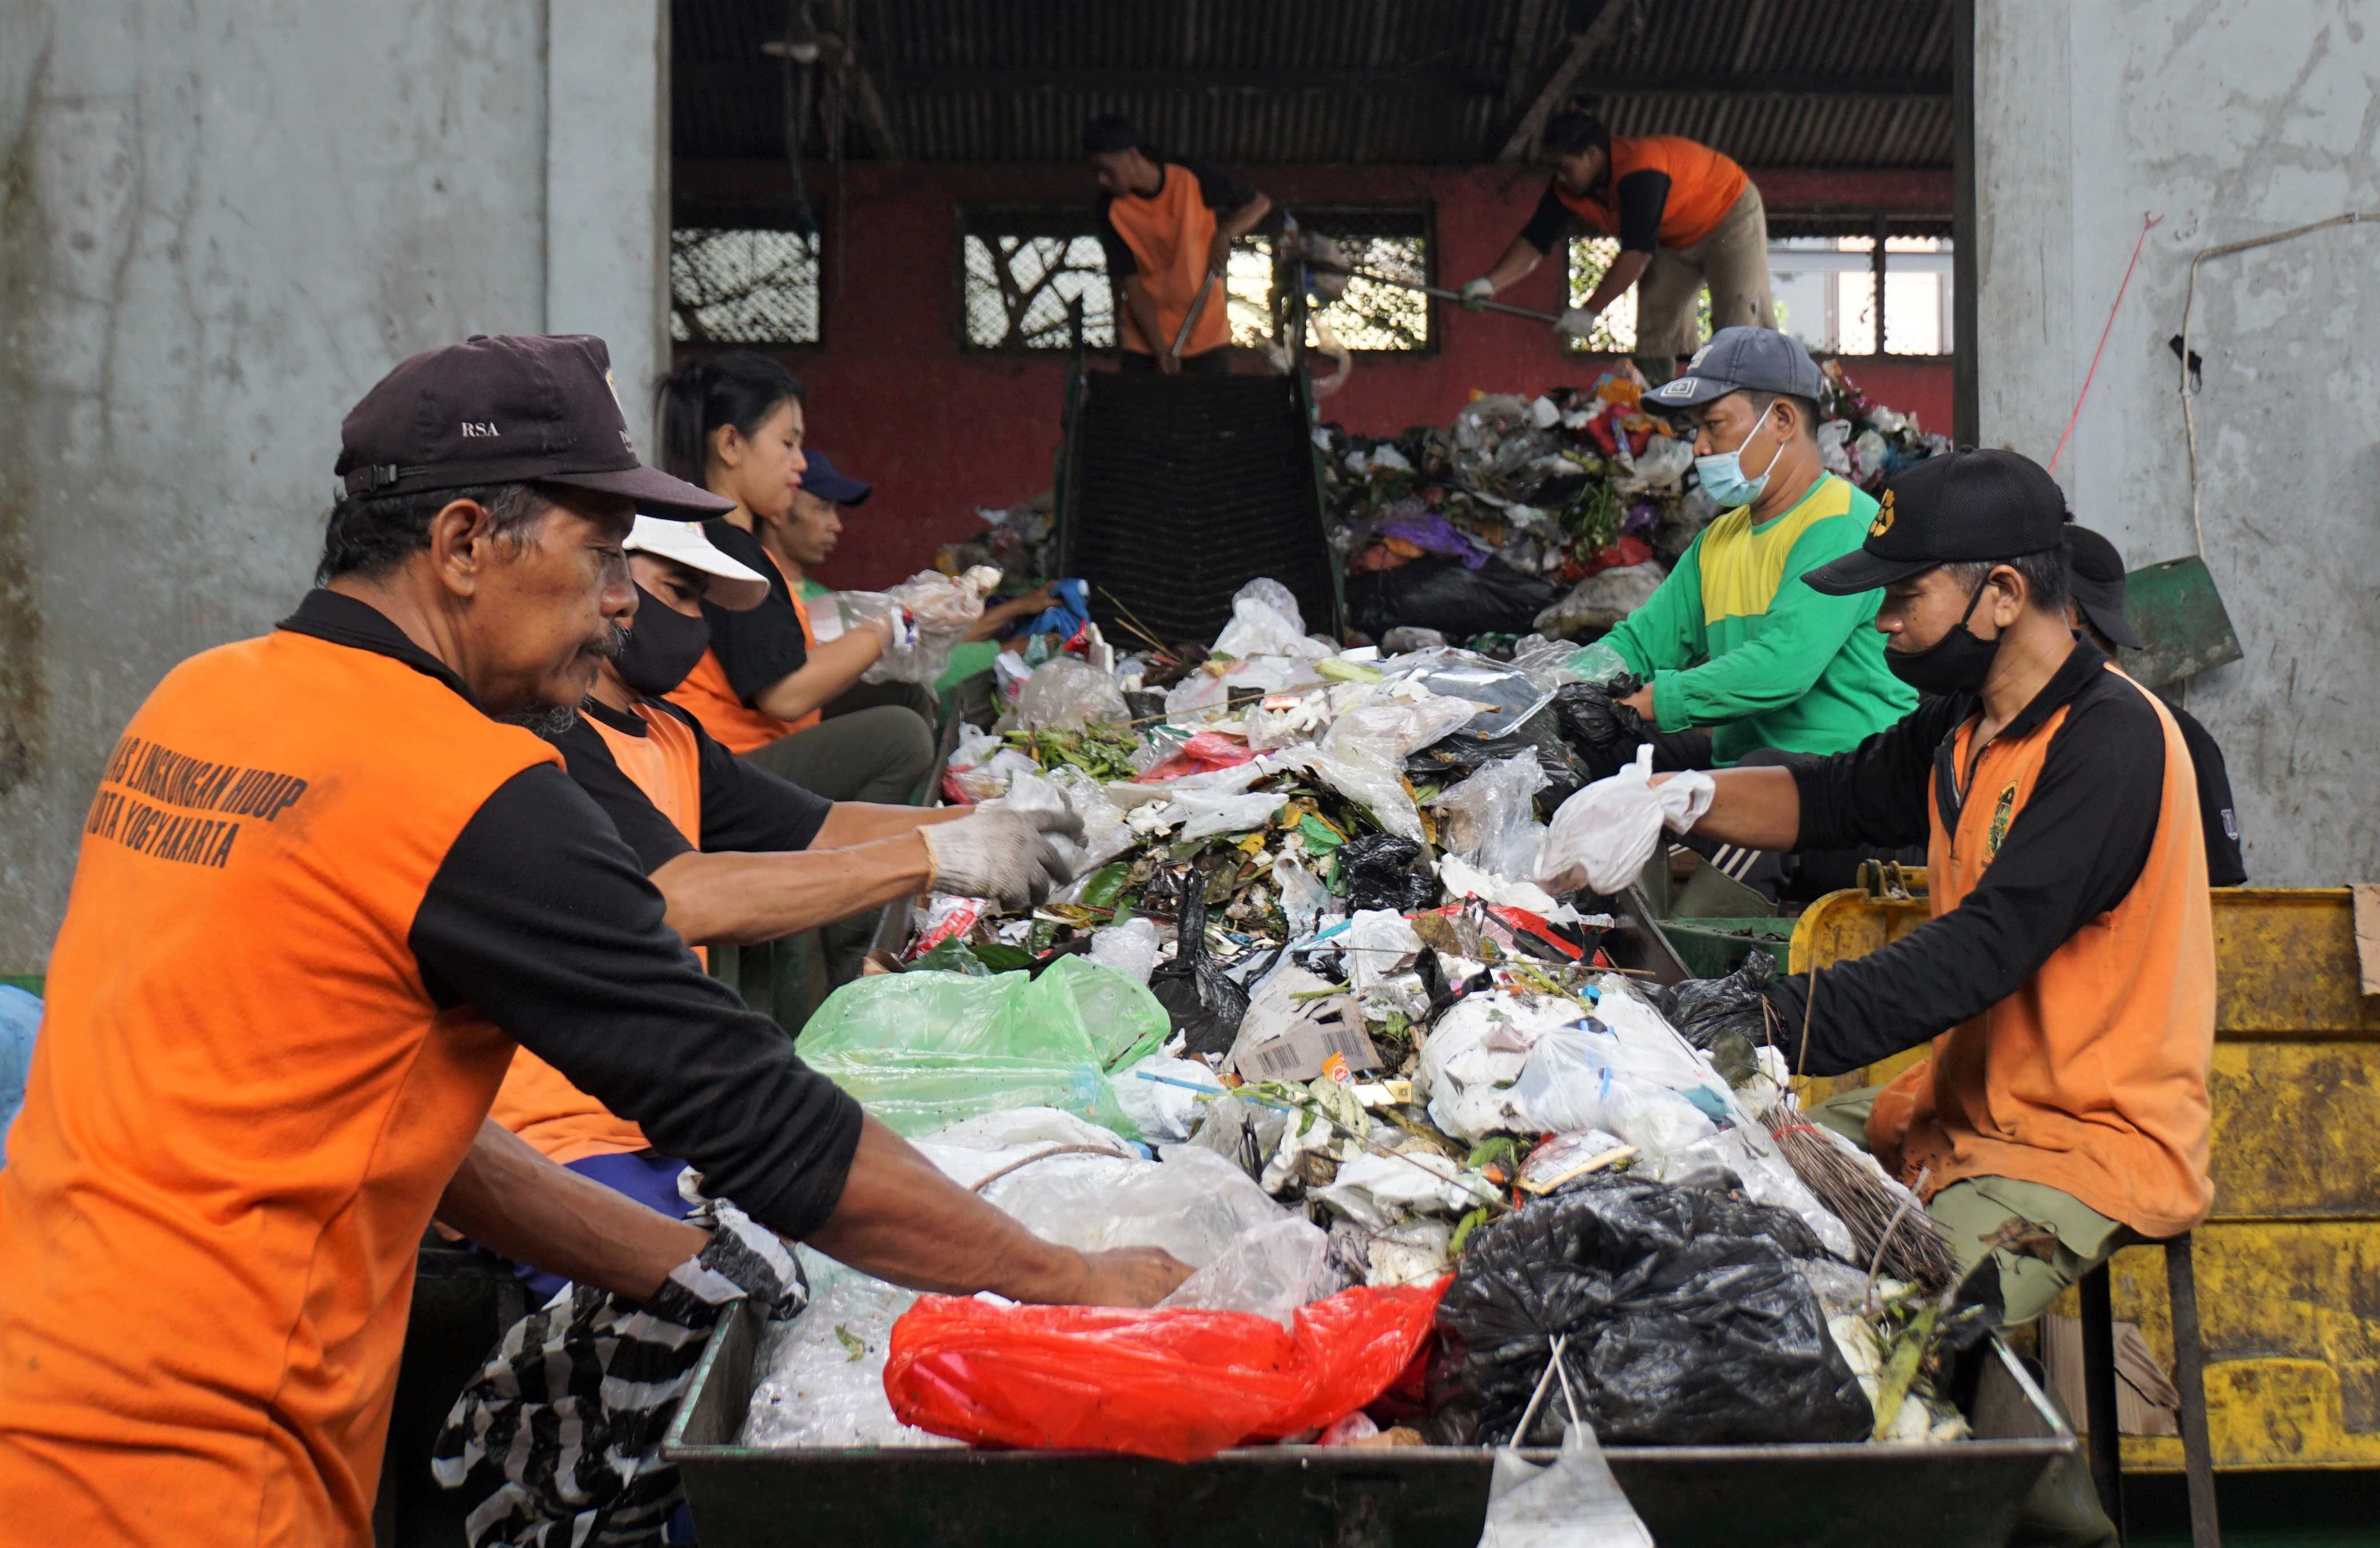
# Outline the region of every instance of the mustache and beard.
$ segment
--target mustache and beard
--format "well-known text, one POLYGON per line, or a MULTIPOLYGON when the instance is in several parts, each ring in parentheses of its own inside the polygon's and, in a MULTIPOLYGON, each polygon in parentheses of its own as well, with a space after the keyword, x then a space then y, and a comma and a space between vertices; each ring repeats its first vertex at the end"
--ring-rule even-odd
MULTIPOLYGON (((548 739, 558 737, 576 725, 579 713, 577 705, 560 705, 494 716, 502 724, 519 726, 548 739)), ((605 625, 601 634, 583 644, 578 654, 599 661, 616 661, 626 645, 629 631, 616 625, 605 625)))

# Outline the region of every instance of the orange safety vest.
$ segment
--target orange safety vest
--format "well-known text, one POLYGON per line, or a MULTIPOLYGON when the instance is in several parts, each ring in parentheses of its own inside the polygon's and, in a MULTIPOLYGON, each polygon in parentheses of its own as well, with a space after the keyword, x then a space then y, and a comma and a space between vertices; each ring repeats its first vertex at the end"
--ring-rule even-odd
MULTIPOLYGON (((2204 1219, 2211 1204, 2209 1074, 2216 993, 2210 898, 2193 766, 2174 719, 2155 696, 2125 681, 2155 709, 2166 748, 2156 834, 2142 873, 2125 898, 2063 944, 2018 992, 1936 1040, 1931 1054, 1879 1091, 1865 1128, 1869 1147, 1911 1184, 1925 1170, 1927 1195, 1961 1179, 1996 1175, 2048 1186, 2153 1238, 2178 1235, 2204 1219)), ((1929 888, 1934 917, 1952 910, 1982 877, 2010 822, 2030 798, 2054 736, 2070 712, 2063 705, 2024 737, 1995 738, 1984 750, 1964 794, 1955 832, 1944 830, 1938 793, 1930 790, 1929 888)), ((1975 724, 1972 719, 1954 735, 1955 768, 1965 770, 1975 724)))
POLYGON ((559 755, 529 732, 492 722, 450 686, 395 658, 287 630, 203 652, 170 672, 135 715, 106 764, 86 821, 67 909, 49 963, 44 1024, 0 1184, 0 1513, 17 1542, 152 1545, 367 1544, 421 1235, 480 1127, 516 1043, 468 1007, 441 1012, 407 944, 419 908, 446 853, 482 803, 510 777, 559 755))
MULTIPOLYGON (((638 1125, 611 1113, 601 1102, 579 1090, 563 1073, 525 1047, 516 1052, 489 1115, 560 1165, 592 1155, 637 1152, 650 1148, 638 1125)), ((585 721, 601 736, 622 773, 643 792, 693 846, 700 847, 700 752, 695 731, 675 715, 644 701, 634 712, 648 728, 644 737, 625 733, 589 714, 585 721)), ((696 945, 694 953, 707 964, 706 948, 696 945)))
MULTIPOLYGON (((822 714, 817 707, 794 721, 782 720, 747 703, 735 691, 715 650, 707 650, 692 672, 665 697, 687 710, 713 738, 736 754, 746 753, 820 723, 822 714)), ((818 644, 800 590, 787 581, 786 590, 808 648, 818 644)), ((781 580, 785 579, 773 555, 761 552, 781 580)))
MULTIPOLYGON (((1658 232, 1659 245, 1672 249, 1687 248, 1706 238, 1742 196, 1749 182, 1745 173, 1731 158, 1699 142, 1677 136, 1655 136, 1633 139, 1615 136, 1609 140, 1609 170, 1605 185, 1616 193, 1618 182, 1633 172, 1658 171, 1671 178, 1658 232)), ((1552 189, 1558 200, 1601 234, 1617 235, 1619 228, 1616 209, 1594 195, 1573 195, 1556 179, 1552 189)))
MULTIPOLYGON (((1110 223, 1134 254, 1140 284, 1155 306, 1161 337, 1154 342, 1143 339, 1121 295, 1114 300, 1120 337, 1125 350, 1155 356, 1171 348, 1208 274, 1208 262, 1218 224, 1215 213, 1206 206, 1196 175, 1178 164, 1162 164, 1163 181, 1152 196, 1129 195, 1111 199, 1107 207, 1110 223)), ((1230 345, 1230 328, 1225 286, 1219 279, 1183 349, 1184 359, 1230 345)))

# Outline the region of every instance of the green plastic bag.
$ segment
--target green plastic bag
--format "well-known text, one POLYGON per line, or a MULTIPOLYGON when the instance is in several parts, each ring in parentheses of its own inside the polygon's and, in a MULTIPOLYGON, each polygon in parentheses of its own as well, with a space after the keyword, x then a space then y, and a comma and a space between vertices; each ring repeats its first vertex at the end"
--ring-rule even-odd
POLYGON ((1159 1049, 1170 1030, 1170 1018, 1151 993, 1128 974, 1074 955, 1058 960, 1035 979, 1019 972, 979 977, 952 972, 917 971, 863 977, 835 991, 805 1027, 797 1045, 804 1061, 833 1080, 895 1132, 919 1134, 992 1112, 1040 1104, 1063 1109, 1134 1140, 1140 1134, 1117 1102, 1106 1077, 1159 1049))

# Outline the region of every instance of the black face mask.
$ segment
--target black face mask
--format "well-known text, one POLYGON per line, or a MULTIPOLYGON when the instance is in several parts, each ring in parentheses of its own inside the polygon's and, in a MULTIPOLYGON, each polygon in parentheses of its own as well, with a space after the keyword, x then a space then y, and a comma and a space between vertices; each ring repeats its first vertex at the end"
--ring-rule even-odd
POLYGON ((1999 648, 1999 640, 1984 640, 1965 627, 1990 579, 1987 576, 1977 587, 1959 621, 1934 645, 1922 650, 1903 652, 1888 648, 1884 652, 1888 668, 1897 678, 1922 693, 1938 695, 1980 692, 1999 648))
POLYGON ((699 662, 710 643, 706 618, 679 613, 638 584, 638 604, 634 622, 614 664, 626 685, 642 694, 660 698, 677 687, 699 662))

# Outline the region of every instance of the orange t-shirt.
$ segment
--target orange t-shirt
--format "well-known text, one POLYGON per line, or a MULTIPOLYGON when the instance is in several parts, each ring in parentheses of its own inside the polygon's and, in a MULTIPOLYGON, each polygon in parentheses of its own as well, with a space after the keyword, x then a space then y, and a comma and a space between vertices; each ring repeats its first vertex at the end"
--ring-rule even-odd
POLYGON ((287 630, 200 653, 173 670, 137 712, 105 767, 84 827, 68 907, 49 962, 44 1023, 0 1182, 0 1517, 9 1542, 86 1544, 367 1544, 421 1235, 478 1130, 516 1043, 468 1007, 441 1012, 408 943, 419 908, 457 835, 501 784, 559 755, 529 732, 492 722, 448 685, 388 655, 287 630))
MULTIPOLYGON (((2120 902, 2066 940, 2019 991, 1934 1041, 1932 1053, 1878 1092, 1865 1129, 1869 1146, 1909 1183, 1926 1170, 1928 1195, 1961 1179, 1996 1175, 2046 1185, 2153 1238, 2179 1234, 2203 1220, 2211 1204, 2209 1075, 2216 992, 2209 891, 2193 765, 2175 722, 2161 701, 2107 665, 2154 709, 2166 743, 2155 834, 2140 876, 2120 902)), ((2025 736, 1995 737, 1973 768, 1954 831, 1944 829, 1939 791, 1929 791, 1931 913, 1946 915, 1979 883, 2011 820, 2028 800, 2068 707, 2062 705, 2025 736)), ((1957 769, 1967 769, 1974 720, 1958 729, 1950 751, 1957 769)))
MULTIPOLYGON (((1610 167, 1607 184, 1616 193, 1618 182, 1633 172, 1653 171, 1668 175, 1670 185, 1658 237, 1662 247, 1676 249, 1692 246, 1707 237, 1749 186, 1746 175, 1731 158, 1697 141, 1676 136, 1613 137, 1609 140, 1610 167)), ((1557 181, 1551 186, 1557 198, 1594 229, 1608 236, 1619 234, 1618 212, 1595 195, 1573 195, 1557 181)))
MULTIPOLYGON (((1161 337, 1154 342, 1145 339, 1119 295, 1115 309, 1122 347, 1134 353, 1155 355, 1170 349, 1208 275, 1208 257, 1218 225, 1215 212, 1207 206, 1198 177, 1190 167, 1165 163, 1160 189, 1153 196, 1116 198, 1104 204, 1108 220, 1133 253, 1138 281, 1154 304, 1161 337)), ((1230 345, 1229 311, 1222 284, 1218 282, 1181 352, 1185 358, 1230 345)))
MULTIPOLYGON (((792 722, 780 719, 748 704, 735 692, 715 650, 707 651, 689 676, 665 697, 690 712, 713 738, 737 754, 748 752, 820 723, 820 710, 814 708, 792 722)), ((797 587, 784 585, 808 648, 817 645, 807 605, 797 587)), ((773 556, 759 549, 782 584, 785 579, 773 556)))
MULTIPOLYGON (((524 1047, 515 1054, 489 1115, 559 1165, 593 1155, 638 1152, 650 1147, 642 1129, 578 1089, 560 1070, 524 1047)), ((586 715, 586 723, 600 734, 620 769, 696 847, 700 847, 700 753, 695 732, 674 714, 641 702, 633 711, 647 729, 643 737, 619 730, 595 715, 586 715)), ((692 948, 707 963, 705 948, 692 948)))

